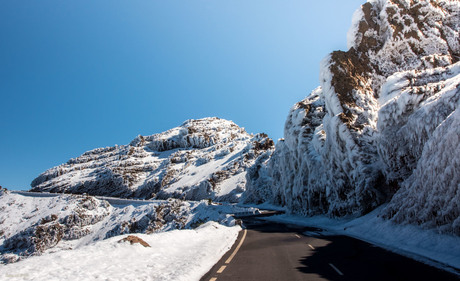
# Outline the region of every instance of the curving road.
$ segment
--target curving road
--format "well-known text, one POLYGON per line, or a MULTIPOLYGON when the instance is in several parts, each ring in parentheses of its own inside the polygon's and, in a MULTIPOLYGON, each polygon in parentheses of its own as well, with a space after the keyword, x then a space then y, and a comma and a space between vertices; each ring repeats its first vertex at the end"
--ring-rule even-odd
POLYGON ((201 280, 205 281, 246 280, 351 280, 377 280, 418 280, 460 280, 458 276, 393 253, 383 249, 355 239, 343 236, 321 236, 321 230, 269 222, 253 218, 244 219, 245 230, 241 231, 237 241, 232 248, 201 280), (309 235, 302 235, 308 231, 309 235))

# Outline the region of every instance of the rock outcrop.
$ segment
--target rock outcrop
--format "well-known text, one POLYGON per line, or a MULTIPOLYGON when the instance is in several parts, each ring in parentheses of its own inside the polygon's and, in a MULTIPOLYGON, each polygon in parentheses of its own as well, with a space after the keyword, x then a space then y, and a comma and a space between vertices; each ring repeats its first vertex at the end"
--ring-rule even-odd
POLYGON ((124 242, 128 242, 132 245, 137 243, 145 247, 152 247, 149 244, 142 239, 137 236, 133 235, 128 235, 128 236, 120 240, 119 243, 124 242))

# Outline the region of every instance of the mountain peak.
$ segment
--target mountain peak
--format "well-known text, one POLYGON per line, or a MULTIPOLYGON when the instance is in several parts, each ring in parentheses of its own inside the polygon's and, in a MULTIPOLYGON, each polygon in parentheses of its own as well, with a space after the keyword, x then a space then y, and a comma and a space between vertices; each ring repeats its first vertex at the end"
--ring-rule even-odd
POLYGON ((87 193, 91 195, 117 196, 128 198, 167 198, 172 197, 196 200, 207 198, 222 200, 237 201, 245 188, 246 168, 252 165, 259 155, 274 148, 273 141, 263 134, 251 135, 231 121, 214 117, 186 121, 180 126, 157 134, 146 136, 139 135, 128 145, 100 148, 89 151, 76 158, 70 160, 65 164, 50 169, 38 176, 31 184, 33 191, 41 191, 75 193, 87 193))

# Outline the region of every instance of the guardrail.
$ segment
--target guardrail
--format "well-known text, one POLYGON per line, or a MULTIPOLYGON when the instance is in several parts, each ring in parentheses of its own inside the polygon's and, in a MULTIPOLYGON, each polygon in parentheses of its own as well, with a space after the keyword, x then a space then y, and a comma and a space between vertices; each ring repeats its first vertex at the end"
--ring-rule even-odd
MULTIPOLYGON (((253 217, 258 217, 269 216, 279 214, 283 214, 285 211, 277 211, 261 210, 257 208, 251 207, 242 207, 233 205, 232 210, 233 214, 229 214, 236 218, 253 217)), ((92 196, 98 199, 108 201, 112 205, 137 205, 144 204, 161 203, 168 202, 168 200, 153 200, 133 199, 129 199, 113 197, 99 196, 92 196)), ((11 193, 19 194, 24 196, 39 197, 57 197, 63 195, 63 193, 36 192, 23 191, 11 190, 11 193)), ((64 195, 85 196, 87 194, 72 194, 64 193, 64 195)))
POLYGON ((257 209, 252 212, 238 212, 233 214, 233 215, 235 218, 254 217, 260 217, 276 215, 286 213, 283 211, 273 211, 265 210, 261 211, 258 209, 257 209))
POLYGON ((62 195, 62 194, 55 193, 41 192, 32 192, 26 191, 10 190, 11 193, 19 194, 24 196, 39 197, 56 197, 62 195))
MULTIPOLYGON (((99 196, 91 196, 100 200, 104 200, 108 201, 111 205, 118 205, 139 204, 162 203, 168 201, 166 200, 153 200, 133 199, 129 199, 113 197, 99 196)), ((63 193, 36 192, 23 191, 11 190, 11 193, 19 194, 24 196, 39 197, 57 197, 63 195, 63 193)), ((85 194, 72 194, 64 193, 64 195, 85 196, 87 195, 85 194)))

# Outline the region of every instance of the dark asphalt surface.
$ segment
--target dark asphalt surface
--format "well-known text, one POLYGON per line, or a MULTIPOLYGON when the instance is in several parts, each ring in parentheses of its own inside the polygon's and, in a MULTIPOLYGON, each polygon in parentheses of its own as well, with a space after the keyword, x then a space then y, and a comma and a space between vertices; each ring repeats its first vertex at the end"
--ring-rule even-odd
POLYGON ((245 231, 241 231, 237 241, 232 248, 201 280, 205 281, 246 280, 339 280, 364 280, 368 281, 409 280, 433 280, 437 281, 452 280, 460 280, 459 276, 447 272, 399 255, 367 243, 345 236, 321 236, 321 230, 296 226, 274 223, 253 218, 244 220, 244 225, 247 229, 246 237, 241 247, 229 264, 224 263, 237 247, 245 231), (303 235, 307 230, 312 236, 303 235))

